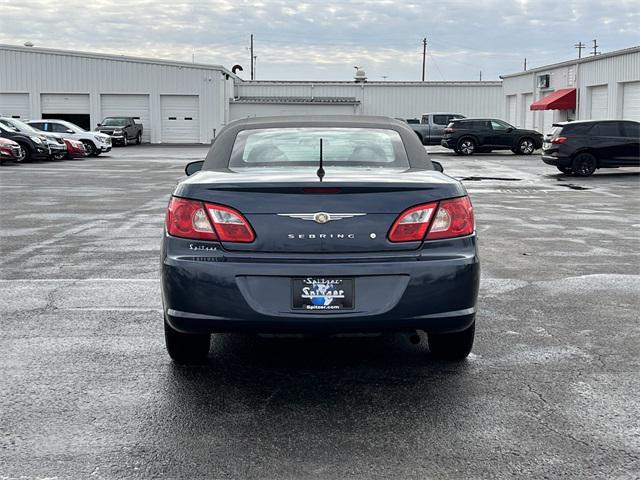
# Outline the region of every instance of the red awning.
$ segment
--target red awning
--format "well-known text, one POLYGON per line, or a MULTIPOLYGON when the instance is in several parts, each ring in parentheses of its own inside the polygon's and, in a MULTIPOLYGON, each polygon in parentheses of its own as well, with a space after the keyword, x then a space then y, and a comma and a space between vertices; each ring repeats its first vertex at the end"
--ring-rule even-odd
POLYGON ((530 105, 530 110, 568 110, 576 108, 576 88, 566 88, 564 89, 560 89, 546 96, 530 105))

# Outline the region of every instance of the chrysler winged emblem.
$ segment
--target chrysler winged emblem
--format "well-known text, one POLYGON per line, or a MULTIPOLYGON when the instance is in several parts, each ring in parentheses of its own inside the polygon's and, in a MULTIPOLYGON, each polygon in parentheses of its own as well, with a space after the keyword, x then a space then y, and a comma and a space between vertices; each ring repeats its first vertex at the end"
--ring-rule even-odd
POLYGON ((283 216, 303 220, 314 221, 319 224, 324 224, 330 221, 339 220, 360 216, 364 216, 367 213, 337 213, 317 212, 315 213, 288 213, 278 214, 278 216, 283 216))

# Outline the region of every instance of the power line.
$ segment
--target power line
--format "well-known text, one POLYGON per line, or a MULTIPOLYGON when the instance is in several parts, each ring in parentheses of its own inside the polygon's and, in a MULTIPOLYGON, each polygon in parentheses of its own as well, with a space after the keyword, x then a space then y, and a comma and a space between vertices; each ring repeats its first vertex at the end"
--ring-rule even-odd
POLYGON ((586 45, 581 42, 578 43, 573 46, 577 49, 578 49, 578 59, 581 59, 582 54, 582 50, 586 48, 586 45))
POLYGON ((431 52, 428 53, 428 54, 433 61, 434 65, 440 76, 443 82, 444 81, 445 81, 444 75, 442 73, 436 61, 435 62, 435 58, 431 52))

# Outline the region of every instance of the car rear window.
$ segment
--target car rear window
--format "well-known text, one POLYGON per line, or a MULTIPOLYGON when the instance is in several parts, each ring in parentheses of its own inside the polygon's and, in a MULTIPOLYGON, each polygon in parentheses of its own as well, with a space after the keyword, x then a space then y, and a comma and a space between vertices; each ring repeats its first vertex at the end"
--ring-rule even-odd
POLYGON ((571 124, 564 125, 562 132, 563 134, 580 135, 586 135, 590 130, 593 127, 593 123, 583 123, 571 124))
POLYGON ((624 129, 626 138, 627 137, 633 138, 637 139, 640 138, 640 123, 636 122, 626 121, 628 122, 623 122, 624 129))
POLYGON ((611 137, 620 137, 621 135, 620 126, 618 122, 609 122, 597 124, 591 129, 590 134, 594 136, 611 137))
POLYGON ((301 128, 290 127, 286 128, 253 129, 241 131, 236 138, 229 163, 229 167, 270 167, 317 166, 320 158, 320 138, 323 143, 323 163, 331 165, 394 168, 408 168, 409 164, 402 140, 398 132, 386 129, 318 127, 307 127, 301 128))

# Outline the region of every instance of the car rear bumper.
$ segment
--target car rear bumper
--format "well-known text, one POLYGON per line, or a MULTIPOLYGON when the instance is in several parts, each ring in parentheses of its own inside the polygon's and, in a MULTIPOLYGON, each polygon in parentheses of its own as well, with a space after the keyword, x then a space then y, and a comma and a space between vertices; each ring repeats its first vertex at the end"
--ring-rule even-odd
POLYGON ((318 254, 291 254, 286 257, 274 255, 223 252, 215 243, 191 241, 165 236, 162 257, 162 291, 165 317, 174 330, 195 333, 234 332, 321 332, 325 333, 418 330, 430 332, 450 332, 464 330, 474 321, 480 274, 475 235, 463 238, 431 242, 420 250, 401 254, 374 254, 324 257, 318 254), (353 278, 355 287, 355 304, 353 310, 329 311, 301 311, 292 309, 291 279, 310 276, 353 278))
POLYGON ((546 164, 555 166, 566 167, 570 167, 572 163, 571 158, 543 152, 541 156, 542 161, 546 164))

